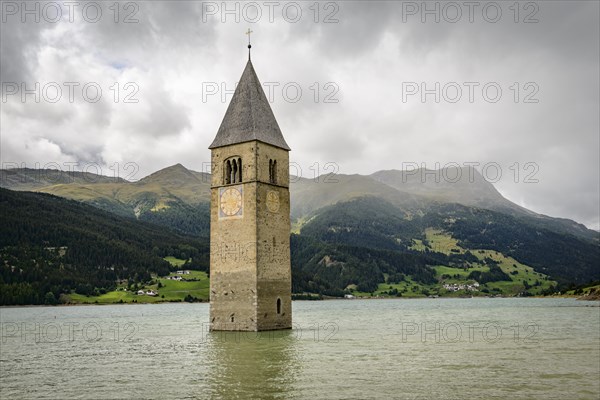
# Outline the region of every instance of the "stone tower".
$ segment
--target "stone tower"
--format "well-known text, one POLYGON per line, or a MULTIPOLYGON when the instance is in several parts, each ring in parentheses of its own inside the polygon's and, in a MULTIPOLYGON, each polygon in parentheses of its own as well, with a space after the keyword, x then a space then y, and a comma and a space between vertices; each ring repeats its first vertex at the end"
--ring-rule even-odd
POLYGON ((289 148, 284 139, 252 64, 249 59, 215 138, 210 146, 212 163, 211 208, 210 301, 210 330, 232 330, 255 331, 286 329, 291 328, 292 320, 291 293, 289 176, 289 148))

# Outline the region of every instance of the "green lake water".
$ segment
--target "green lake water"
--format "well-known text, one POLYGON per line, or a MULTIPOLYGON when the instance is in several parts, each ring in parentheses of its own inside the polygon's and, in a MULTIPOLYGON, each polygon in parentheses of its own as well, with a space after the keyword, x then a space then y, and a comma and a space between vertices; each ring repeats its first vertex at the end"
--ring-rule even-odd
POLYGON ((207 332, 209 304, 179 304, 0 308, 1 337, 0 358, 0 399, 134 398, 163 399, 247 399, 251 398, 312 399, 600 399, 600 303, 561 299, 472 299, 337 300, 293 303, 294 330, 281 332, 243 333, 207 332))

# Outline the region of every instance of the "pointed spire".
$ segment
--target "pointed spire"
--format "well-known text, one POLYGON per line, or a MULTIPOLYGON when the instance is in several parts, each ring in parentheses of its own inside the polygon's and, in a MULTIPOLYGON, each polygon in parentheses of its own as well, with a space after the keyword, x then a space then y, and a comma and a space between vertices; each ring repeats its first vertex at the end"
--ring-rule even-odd
POLYGON ((256 140, 290 151, 290 149, 282 134, 250 59, 248 61, 239 82, 216 136, 209 149, 256 140))

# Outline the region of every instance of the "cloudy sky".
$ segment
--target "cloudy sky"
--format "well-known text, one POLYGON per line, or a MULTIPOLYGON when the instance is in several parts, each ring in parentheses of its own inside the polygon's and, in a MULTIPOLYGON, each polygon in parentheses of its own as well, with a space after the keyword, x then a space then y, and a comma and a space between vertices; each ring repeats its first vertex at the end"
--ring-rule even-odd
POLYGON ((292 171, 311 178, 316 173, 369 174, 382 169, 433 168, 465 164, 476 165, 508 199, 540 213, 573 219, 592 228, 599 229, 599 47, 599 3, 595 1, 481 2, 249 2, 153 1, 71 3, 67 2, 2 2, 1 45, 1 166, 73 168, 136 179, 178 162, 193 170, 206 170, 210 155, 207 149, 215 135, 247 59, 247 29, 252 29, 252 59, 291 151, 292 171))

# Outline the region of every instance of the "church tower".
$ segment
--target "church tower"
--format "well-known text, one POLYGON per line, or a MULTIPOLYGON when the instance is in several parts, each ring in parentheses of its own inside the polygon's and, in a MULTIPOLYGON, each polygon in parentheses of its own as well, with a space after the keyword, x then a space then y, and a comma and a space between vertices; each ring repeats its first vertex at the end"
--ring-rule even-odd
POLYGON ((290 149, 285 141, 251 62, 249 58, 216 136, 211 145, 212 174, 211 195, 210 314, 210 330, 231 330, 254 331, 289 329, 292 324, 290 245, 289 154, 290 149))

